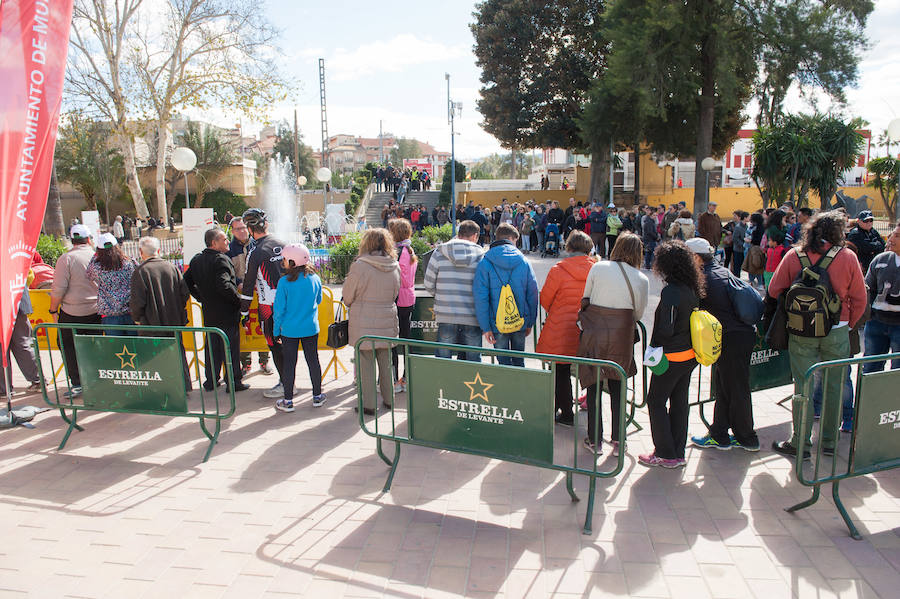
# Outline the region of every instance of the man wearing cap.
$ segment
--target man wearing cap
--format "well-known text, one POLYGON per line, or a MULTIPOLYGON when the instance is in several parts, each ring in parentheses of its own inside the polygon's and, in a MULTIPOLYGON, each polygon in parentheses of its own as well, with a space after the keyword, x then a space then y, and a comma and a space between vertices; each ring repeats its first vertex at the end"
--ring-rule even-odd
MULTIPOLYGON (((97 311, 98 287, 87 275, 87 267, 94 254, 89 229, 81 224, 74 224, 70 231, 73 247, 57 259, 51 295, 50 313, 58 323, 101 324, 101 318, 97 311)), ((63 352, 67 374, 71 385, 66 397, 74 397, 81 394, 82 389, 73 339, 73 330, 69 328, 60 329, 60 342, 63 352)), ((91 330, 77 330, 78 334, 91 334, 91 330)))
MULTIPOLYGON (((228 338, 235 392, 250 388, 241 382, 242 372, 240 362, 239 329, 241 299, 238 290, 233 264, 226 254, 228 247, 228 240, 223 230, 216 227, 206 231, 204 237, 206 248, 200 253, 193 257, 184 278, 190 292, 201 303, 204 326, 220 328, 228 338)), ((212 391, 218 384, 219 376, 225 360, 225 350, 221 338, 216 334, 207 335, 204 390, 212 391)))
MULTIPOLYGON (((159 257, 160 241, 157 237, 146 236, 139 239, 140 256, 142 261, 132 274, 131 281, 131 295, 129 305, 131 316, 134 322, 140 325, 182 327, 188 323, 187 304, 190 294, 179 268, 159 257)), ((183 371, 186 390, 191 390, 192 386, 190 372, 186 359, 182 353, 183 371)), ((175 333, 161 333, 157 331, 147 331, 139 334, 146 336, 173 337, 175 333)))
MULTIPOLYGON (((724 267, 713 260, 714 250, 707 240, 697 237, 686 241, 687 246, 694 254, 705 275, 706 296, 700 300, 700 308, 709 311, 722 324, 722 351, 714 369, 716 396, 713 421, 707 435, 691 437, 691 443, 701 448, 712 448, 727 450, 734 447, 753 452, 758 451, 760 446, 753 419, 750 384, 750 357, 756 341, 756 334, 753 323, 749 324, 739 317, 735 304, 737 290, 748 285, 737 279, 724 267), (733 437, 729 437, 729 429, 733 430, 733 437)), ((757 318, 749 319, 755 321, 763 313, 763 302, 751 288, 747 297, 755 302, 757 318)))
POLYGON ((857 225, 847 234, 847 240, 857 248, 857 253, 863 274, 867 273, 869 267, 873 259, 879 254, 885 250, 885 242, 881 235, 874 228, 874 218, 873 213, 869 210, 862 210, 857 216, 857 225))
POLYGON ((713 249, 713 253, 717 249, 722 237, 722 233, 723 229, 720 217, 716 213, 717 206, 716 202, 709 201, 707 211, 698 217, 697 226, 697 230, 698 236, 708 241, 713 249))

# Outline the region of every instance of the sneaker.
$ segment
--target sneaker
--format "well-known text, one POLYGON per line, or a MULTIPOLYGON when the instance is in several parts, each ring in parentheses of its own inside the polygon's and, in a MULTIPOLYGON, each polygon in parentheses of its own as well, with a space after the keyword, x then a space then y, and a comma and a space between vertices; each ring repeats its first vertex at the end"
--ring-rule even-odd
MULTIPOLYGON (((237 392, 245 391, 251 388, 250 387, 250 386, 246 384, 242 383, 236 383, 234 386, 234 391, 237 392)), ((226 387, 226 391, 228 391, 227 385, 226 387)))
POLYGON ((556 414, 555 417, 555 422, 561 425, 571 427, 574 423, 574 416, 570 415, 556 414))
POLYGON ((26 389, 26 391, 32 393, 41 391, 42 387, 41 383, 39 382, 32 382, 26 389))
POLYGON ((611 440, 612 450, 612 454, 615 458, 619 456, 620 449, 627 452, 627 443, 621 443, 621 445, 619 441, 611 440))
POLYGON ((242 374, 244 375, 248 375, 251 371, 251 367, 249 364, 245 364, 241 366, 242 374))
MULTIPOLYGON (((363 408, 363 413, 366 415, 370 415, 370 416, 375 414, 375 410, 372 408, 363 408)), ((358 413, 359 412, 359 408, 358 406, 354 406, 354 411, 358 413)))
POLYGON ((598 455, 602 455, 602 446, 596 445, 591 441, 589 437, 585 437, 583 441, 583 446, 589 451, 598 455))
POLYGON ((406 391, 406 387, 403 381, 403 379, 401 379, 394 383, 393 388, 394 393, 397 394, 402 393, 406 391))
POLYGON ((322 406, 325 402, 327 398, 325 394, 321 392, 321 394, 313 396, 312 406, 317 408, 322 406))
POLYGON ((742 449, 749 452, 758 452, 760 449, 760 445, 758 441, 754 444, 746 443, 742 443, 737 440, 732 434, 730 440, 731 447, 742 449))
POLYGON ((701 437, 691 437, 691 444, 700 448, 713 448, 721 450, 730 450, 732 446, 732 443, 726 444, 721 444, 709 435, 701 437))
MULTIPOLYGON (((773 441, 772 446, 773 451, 787 457, 796 457, 797 453, 797 449, 788 441, 778 442, 773 441)), ((803 450, 803 459, 810 459, 810 450, 803 450)))
POLYGON ((273 372, 273 368, 267 363, 261 363, 260 366, 260 371, 265 374, 272 374, 273 372))
POLYGON ((682 458, 667 459, 659 457, 654 454, 650 454, 646 455, 640 455, 638 461, 643 465, 649 467, 653 467, 657 466, 669 469, 673 469, 683 467, 686 465, 686 460, 682 458))
POLYGON ((583 410, 587 411, 587 393, 585 393, 580 397, 579 397, 577 401, 580 409, 583 410))
POLYGON ((270 389, 264 392, 263 395, 266 398, 274 398, 283 397, 284 393, 283 384, 280 382, 274 386, 270 389))
POLYGON ((295 410, 292 400, 279 399, 275 402, 275 406, 278 410, 286 412, 294 412, 295 410))
POLYGON ((69 399, 77 397, 82 395, 83 389, 81 386, 74 386, 63 394, 65 398, 69 399))

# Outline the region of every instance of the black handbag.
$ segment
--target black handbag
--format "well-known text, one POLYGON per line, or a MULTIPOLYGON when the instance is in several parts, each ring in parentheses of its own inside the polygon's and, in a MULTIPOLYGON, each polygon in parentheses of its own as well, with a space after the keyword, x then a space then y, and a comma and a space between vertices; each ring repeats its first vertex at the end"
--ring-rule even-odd
POLYGON ((335 322, 329 325, 326 343, 327 346, 334 349, 338 349, 347 345, 349 341, 349 321, 343 317, 343 305, 339 303, 339 306, 335 322))
POLYGON ((765 339, 767 344, 770 349, 781 350, 788 350, 787 316, 784 306, 784 293, 782 293, 777 300, 776 306, 773 312, 771 309, 772 298, 767 296, 767 310, 761 323, 766 331, 765 339))

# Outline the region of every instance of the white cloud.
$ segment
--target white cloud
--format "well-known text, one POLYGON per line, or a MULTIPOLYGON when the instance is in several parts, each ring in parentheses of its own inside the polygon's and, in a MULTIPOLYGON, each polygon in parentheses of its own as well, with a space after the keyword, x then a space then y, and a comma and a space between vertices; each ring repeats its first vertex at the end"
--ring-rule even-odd
POLYGON ((464 45, 448 45, 422 38, 410 33, 404 33, 387 40, 380 40, 364 44, 352 50, 341 48, 336 49, 333 55, 326 58, 326 67, 331 77, 338 81, 347 81, 385 72, 398 73, 422 64, 445 61, 465 55, 470 49, 464 45))

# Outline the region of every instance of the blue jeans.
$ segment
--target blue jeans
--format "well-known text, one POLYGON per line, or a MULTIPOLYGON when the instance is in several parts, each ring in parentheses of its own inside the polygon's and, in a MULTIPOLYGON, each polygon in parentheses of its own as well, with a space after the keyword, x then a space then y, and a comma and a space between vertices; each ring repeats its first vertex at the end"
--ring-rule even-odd
MULTIPOLYGON (((863 355, 868 356, 884 354, 891 352, 900 352, 900 325, 888 325, 873 318, 866 323, 864 330, 865 350, 863 355)), ((864 363, 863 368, 864 373, 878 372, 884 370, 884 361, 864 363)), ((891 364, 891 369, 900 369, 900 359, 892 359, 891 364)))
MULTIPOLYGON (((842 428, 849 430, 852 426, 854 410, 853 407, 853 386, 851 378, 850 368, 847 368, 842 390, 842 428)), ((814 376, 815 378, 812 398, 815 416, 820 416, 823 397, 823 380, 824 376, 823 371, 817 371, 814 376)))
MULTIPOLYGON (((101 318, 101 324, 106 326, 117 325, 133 325, 135 324, 129 313, 124 313, 126 314, 103 316, 101 318)), ((136 335, 136 331, 128 331, 120 329, 108 329, 104 331, 107 336, 132 336, 136 335)))
POLYGON ((761 273, 756 275, 752 274, 749 274, 749 282, 752 284, 756 283, 758 286, 765 287, 764 275, 761 273))
MULTIPOLYGON (((506 334, 500 333, 495 334, 495 341, 494 345, 495 349, 506 349, 518 351, 524 351, 526 338, 525 329, 506 334)), ((524 367, 524 358, 504 356, 498 356, 497 360, 500 365, 507 365, 524 367)))
POLYGON ((537 238, 537 250, 542 251, 544 250, 544 231, 542 231, 538 230, 537 232, 536 230, 537 238))
POLYGON ((644 268, 649 270, 651 267, 653 262, 654 254, 657 245, 657 241, 650 241, 645 244, 644 249, 644 268))
POLYGON ((736 251, 732 253, 731 271, 737 278, 741 278, 741 267, 743 263, 744 259, 744 252, 736 252, 736 251))
MULTIPOLYGON (((448 323, 438 323, 438 342, 443 343, 464 345, 481 347, 482 343, 482 333, 480 327, 476 325, 467 325, 448 323)), ((481 359, 479 352, 458 352, 457 358, 480 363, 481 359)), ((451 358, 453 351, 446 349, 435 349, 435 356, 443 358, 451 358)))

